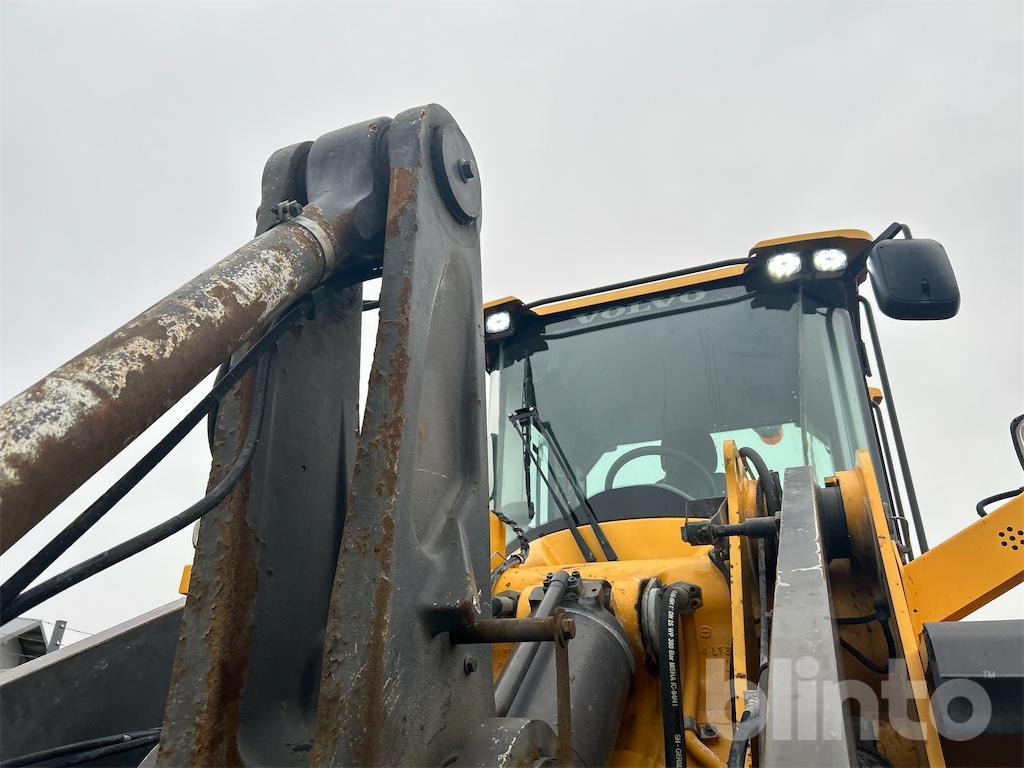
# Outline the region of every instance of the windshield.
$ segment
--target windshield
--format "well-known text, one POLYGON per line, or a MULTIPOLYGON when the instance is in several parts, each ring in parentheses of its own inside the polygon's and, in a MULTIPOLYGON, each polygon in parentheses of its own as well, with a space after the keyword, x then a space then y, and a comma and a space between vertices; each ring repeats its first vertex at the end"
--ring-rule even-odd
MULTIPOLYGON (((724 495, 722 448, 726 439, 756 449, 773 471, 810 464, 819 483, 837 470, 853 468, 856 450, 870 448, 866 402, 848 314, 816 300, 808 291, 762 296, 741 285, 728 285, 598 308, 567 317, 540 318, 502 346, 493 377, 491 399, 495 475, 493 488, 495 508, 531 529, 563 519, 540 468, 567 487, 571 481, 560 470, 554 451, 559 448, 587 500, 610 489, 656 486, 681 501, 673 507, 681 515, 687 500, 716 499, 724 495), (525 461, 523 438, 506 416, 528 406, 535 407, 538 419, 556 436, 557 446, 550 445, 543 429, 525 430, 536 461, 525 461)), ((670 513, 663 503, 661 511, 637 508, 615 517, 670 513)), ((608 519, 609 504, 596 504, 595 508, 599 519, 608 519)))

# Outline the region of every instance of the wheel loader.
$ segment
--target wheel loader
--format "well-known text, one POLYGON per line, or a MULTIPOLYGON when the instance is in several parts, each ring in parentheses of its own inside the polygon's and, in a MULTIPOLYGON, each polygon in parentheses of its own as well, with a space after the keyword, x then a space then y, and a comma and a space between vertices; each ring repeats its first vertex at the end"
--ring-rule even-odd
MULTIPOLYGON (((958 286, 943 246, 896 222, 876 235, 853 228, 736 244, 736 258, 547 298, 481 299, 481 171, 468 141, 446 109, 429 105, 357 124, 276 151, 265 164, 254 239, 0 407, 0 553, 14 543, 214 370, 216 383, 196 406, 101 495, 0 585, 0 620, 7 621, 181 530, 195 526, 195 555, 181 582, 182 599, 0 674, 0 765, 315 766, 995 766, 1024 762, 1024 621, 958 621, 1024 580, 1024 490, 991 492, 953 538, 929 546, 873 313, 903 320, 948 320, 959 311, 958 286), (108 513, 130 515, 130 491, 191 430, 206 423, 212 459, 206 495, 160 524, 53 576, 50 566, 108 513), (365 402, 360 406, 360 329, 365 313, 379 314, 365 402), (379 278, 380 298, 363 299, 363 285, 379 278)), ((1021 417, 1011 423, 1012 442, 1024 464, 1021 417)))

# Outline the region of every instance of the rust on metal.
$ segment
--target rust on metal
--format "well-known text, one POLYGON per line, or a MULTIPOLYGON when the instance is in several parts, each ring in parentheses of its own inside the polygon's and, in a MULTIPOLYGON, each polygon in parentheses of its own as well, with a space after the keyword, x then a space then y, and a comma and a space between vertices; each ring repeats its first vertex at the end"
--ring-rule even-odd
POLYGON ((575 633, 574 621, 555 615, 547 617, 532 617, 517 619, 480 619, 455 628, 451 631, 451 641, 456 644, 533 642, 554 641, 559 642, 574 637, 575 633))
POLYGON ((557 762, 563 768, 570 768, 575 762, 574 758, 570 693, 571 689, 568 654, 568 641, 575 636, 575 623, 568 618, 564 609, 558 607, 552 616, 555 626, 556 703, 557 715, 557 762))
MULTIPOLYGON (((216 530, 216 536, 201 536, 173 668, 163 733, 158 756, 158 765, 208 765, 239 766, 243 764, 234 736, 237 732, 251 626, 251 604, 258 580, 255 562, 257 543, 246 519, 249 503, 251 469, 247 469, 232 494, 204 520, 204 534, 216 530), (196 616, 201 618, 206 631, 197 631, 196 616)), ((250 372, 222 405, 215 443, 216 460, 211 472, 210 485, 216 484, 242 445, 253 406, 253 378, 256 372, 250 372)))
POLYGON ((313 235, 297 226, 280 226, 244 246, 0 407, 0 553, 9 547, 242 344, 260 334, 281 311, 315 286, 322 276, 322 255, 313 235))
MULTIPOLYGON (((485 503, 486 446, 483 441, 482 374, 483 355, 479 313, 479 235, 477 225, 463 226, 445 208, 430 161, 431 130, 454 122, 443 109, 435 106, 401 113, 387 131, 388 176, 379 327, 324 646, 316 729, 310 764, 370 765, 442 763, 461 747, 475 717, 493 712, 493 690, 484 676, 464 673, 464 656, 445 635, 459 615, 480 614, 487 587, 485 557, 477 557, 476 541, 486 541, 486 520, 478 516, 485 503)), ((481 649, 481 668, 489 668, 490 648, 481 649)))

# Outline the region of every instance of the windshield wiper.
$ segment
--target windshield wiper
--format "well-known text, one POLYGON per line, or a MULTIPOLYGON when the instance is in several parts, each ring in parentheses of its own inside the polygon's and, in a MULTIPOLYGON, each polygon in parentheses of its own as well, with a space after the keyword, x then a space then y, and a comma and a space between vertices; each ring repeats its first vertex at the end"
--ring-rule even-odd
POLYGON ((569 501, 569 496, 553 473, 551 477, 545 474, 540 464, 539 458, 530 447, 529 430, 533 427, 547 443, 560 469, 567 479, 572 490, 578 501, 578 508, 582 510, 598 541, 606 560, 611 561, 619 559, 602 530, 592 507, 584 492, 551 428, 550 423, 543 422, 536 407, 531 405, 510 413, 509 418, 524 444, 524 450, 536 466, 540 477, 548 487, 557 506, 585 558, 592 562, 596 560, 592 551, 579 533, 574 515, 566 506, 569 501))

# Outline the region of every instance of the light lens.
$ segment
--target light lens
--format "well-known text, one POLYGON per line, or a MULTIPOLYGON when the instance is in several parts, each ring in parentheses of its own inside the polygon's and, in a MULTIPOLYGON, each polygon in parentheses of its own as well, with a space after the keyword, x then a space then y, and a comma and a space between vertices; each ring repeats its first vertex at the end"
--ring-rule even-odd
POLYGON ((800 271, 802 266, 800 255, 794 252, 785 252, 773 255, 768 259, 766 268, 768 274, 771 279, 777 282, 782 282, 790 279, 797 275, 800 271))
POLYGON ((488 315, 485 319, 485 332, 489 335, 503 333, 509 330, 511 326, 511 314, 507 311, 499 311, 488 315))
POLYGON ((834 248, 828 248, 815 251, 813 255, 813 265, 815 269, 820 272, 838 272, 846 268, 848 261, 846 253, 842 250, 834 248))

